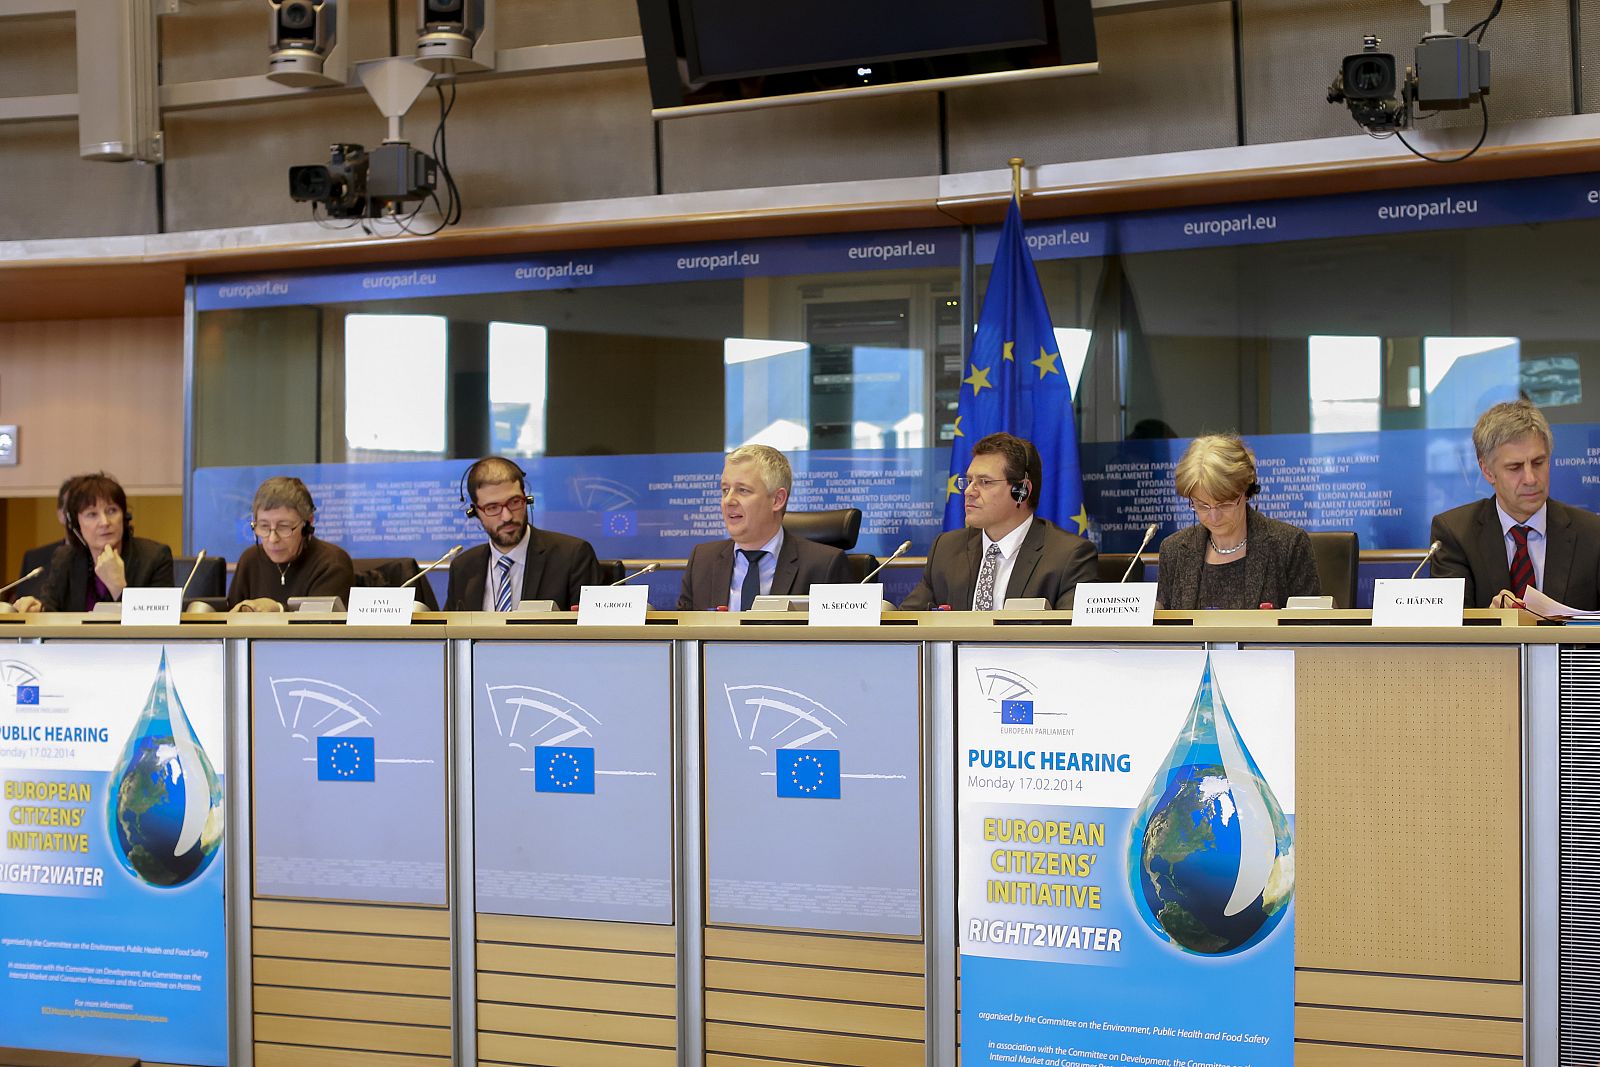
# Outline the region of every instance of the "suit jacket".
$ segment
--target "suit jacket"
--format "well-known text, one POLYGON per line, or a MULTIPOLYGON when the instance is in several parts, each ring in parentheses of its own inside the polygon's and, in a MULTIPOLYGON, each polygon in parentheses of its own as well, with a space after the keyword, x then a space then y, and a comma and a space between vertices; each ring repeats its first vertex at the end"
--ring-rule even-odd
MULTIPOLYGON (((1465 577, 1464 607, 1487 607, 1496 594, 1511 585, 1505 538, 1499 520, 1493 496, 1449 510, 1432 518, 1430 539, 1441 543, 1431 563, 1432 577, 1465 577)), ((1545 564, 1540 590, 1561 603, 1580 610, 1600 610, 1600 516, 1552 499, 1547 501, 1545 564)))
MULTIPOLYGON (((82 612, 84 608, 92 581, 93 569, 87 550, 73 543, 56 548, 38 596, 43 611, 82 612)), ((172 554, 169 546, 148 539, 133 537, 123 561, 127 587, 140 588, 171 587, 175 586, 172 554)))
MULTIPOLYGON (((1035 515, 1014 561, 1003 599, 1043 597, 1056 609, 1070 609, 1078 582, 1098 580, 1098 551, 1092 542, 1067 532, 1035 515)), ((901 605, 902 610, 925 610, 948 604, 954 610, 970 610, 983 555, 983 531, 971 527, 943 533, 934 542, 919 583, 901 605)))
MULTIPOLYGON (((524 600, 551 599, 559 610, 568 610, 580 601, 582 586, 599 584, 598 562, 593 547, 584 539, 531 526, 520 597, 524 600)), ((482 611, 491 550, 487 542, 463 552, 451 563, 444 611, 482 611)))
MULTIPOLYGON (((1246 588, 1244 602, 1227 606, 1238 609, 1254 609, 1267 602, 1281 609, 1289 596, 1318 595, 1321 587, 1308 535, 1303 529, 1270 518, 1249 507, 1246 525, 1247 550, 1244 559, 1246 588)), ((1198 522, 1163 539, 1159 551, 1157 603, 1160 607, 1178 610, 1200 609, 1199 599, 1201 578, 1210 533, 1198 522)))
MULTIPOLYGON (((786 532, 779 547, 775 573, 769 593, 773 595, 799 595, 808 593, 812 584, 846 584, 854 579, 845 555, 840 549, 815 542, 786 532)), ((729 604, 734 563, 734 542, 730 539, 697 544, 691 551, 684 573, 677 610, 712 610, 729 604)))

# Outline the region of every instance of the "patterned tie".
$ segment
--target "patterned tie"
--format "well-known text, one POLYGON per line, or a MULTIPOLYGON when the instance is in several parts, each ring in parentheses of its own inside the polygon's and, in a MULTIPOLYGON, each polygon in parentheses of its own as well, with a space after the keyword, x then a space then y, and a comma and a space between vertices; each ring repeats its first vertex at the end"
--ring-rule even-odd
POLYGON ((746 550, 740 549, 739 551, 747 560, 747 571, 741 586, 740 611, 748 611, 752 608, 755 598, 761 594, 761 581, 759 561, 767 553, 763 550, 746 550))
POLYGON ((495 604, 495 611, 500 612, 510 612, 513 608, 513 592, 511 584, 511 574, 513 563, 509 556, 500 556, 497 561, 497 570, 495 604))
POLYGON ((1528 588, 1536 588, 1536 577, 1528 546, 1529 526, 1517 524, 1511 527, 1510 532, 1515 543, 1515 547, 1511 564, 1511 589, 1516 596, 1522 597, 1528 588))
POLYGON ((999 544, 992 544, 986 552, 978 577, 975 601, 975 610, 986 611, 995 609, 995 581, 1001 555, 999 544))

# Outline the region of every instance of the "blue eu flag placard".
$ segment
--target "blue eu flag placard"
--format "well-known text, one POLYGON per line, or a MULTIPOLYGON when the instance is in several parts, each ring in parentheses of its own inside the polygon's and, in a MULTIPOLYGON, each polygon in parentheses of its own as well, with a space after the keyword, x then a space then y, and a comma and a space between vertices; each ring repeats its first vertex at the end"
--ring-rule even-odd
POLYGON ((545 793, 595 794, 595 750, 591 747, 535 746, 535 791, 545 793))
POLYGON ((317 776, 319 781, 375 782, 375 741, 373 737, 335 736, 323 736, 317 737, 317 776))
POLYGON ((776 753, 777 796, 781 798, 840 799, 840 751, 836 749, 779 749, 776 753))
POLYGON ((974 444, 988 434, 1003 431, 1028 439, 1036 446, 1042 461, 1042 485, 1038 486, 1037 514, 1069 532, 1085 537, 1090 521, 1084 505, 1072 392, 1047 307, 1026 241, 1019 206, 1014 198, 1006 215, 967 364, 963 372, 947 487, 944 530, 955 530, 965 526, 964 496, 954 482, 968 470, 974 444))
POLYGON ((1032 724, 1034 712, 1033 700, 1002 700, 1001 705, 1001 723, 1008 725, 1032 724))
POLYGON ((40 701, 40 688, 36 685, 18 685, 16 689, 16 704, 21 705, 38 705, 40 701))

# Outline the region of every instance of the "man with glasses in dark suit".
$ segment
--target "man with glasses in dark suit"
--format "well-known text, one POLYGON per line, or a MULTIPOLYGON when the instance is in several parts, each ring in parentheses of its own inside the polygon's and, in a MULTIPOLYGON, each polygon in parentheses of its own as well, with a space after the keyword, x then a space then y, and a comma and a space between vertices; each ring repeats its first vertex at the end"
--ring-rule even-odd
POLYGON ((451 564, 444 611, 514 611, 522 600, 551 600, 560 611, 579 603, 582 586, 600 584, 596 553, 587 540, 537 528, 530 523, 524 472, 513 461, 493 455, 476 461, 465 474, 466 516, 478 520, 490 540, 462 553, 451 564))

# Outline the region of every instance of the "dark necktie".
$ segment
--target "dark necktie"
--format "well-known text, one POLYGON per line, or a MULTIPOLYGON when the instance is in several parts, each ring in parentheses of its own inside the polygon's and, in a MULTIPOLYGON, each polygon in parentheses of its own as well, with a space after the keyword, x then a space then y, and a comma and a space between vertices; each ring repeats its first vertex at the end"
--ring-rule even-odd
POLYGON ((761 581, 759 561, 767 553, 763 550, 746 550, 738 550, 747 560, 747 571, 741 587, 740 611, 748 611, 752 608, 754 601, 761 593, 761 581))
POLYGON ((1528 537, 1531 527, 1519 524, 1511 527, 1510 532, 1515 543, 1515 547, 1510 570, 1512 593, 1521 598, 1527 589, 1537 587, 1534 569, 1528 547, 1528 537))

